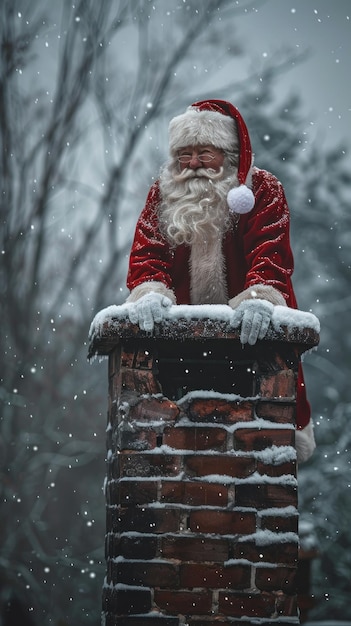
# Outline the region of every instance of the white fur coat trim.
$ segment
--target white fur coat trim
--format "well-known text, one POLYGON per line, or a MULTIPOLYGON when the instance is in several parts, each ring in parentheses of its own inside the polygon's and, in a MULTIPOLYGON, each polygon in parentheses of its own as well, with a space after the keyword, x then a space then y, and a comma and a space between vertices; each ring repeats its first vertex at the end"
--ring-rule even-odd
POLYGON ((312 420, 310 420, 306 427, 301 430, 296 430, 295 437, 295 442, 297 454, 297 459, 298 463, 302 463, 306 461, 311 457, 316 446, 314 435, 313 426, 312 420))
POLYGON ((202 241, 197 241, 192 245, 190 259, 190 282, 191 304, 227 304, 228 300, 227 289, 225 277, 225 263, 223 255, 221 237, 218 237, 208 245, 202 241))

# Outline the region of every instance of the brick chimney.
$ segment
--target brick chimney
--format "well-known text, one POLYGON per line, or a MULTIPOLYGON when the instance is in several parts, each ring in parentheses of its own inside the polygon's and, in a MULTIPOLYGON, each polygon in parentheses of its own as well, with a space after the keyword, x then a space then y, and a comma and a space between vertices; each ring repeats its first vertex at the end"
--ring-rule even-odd
POLYGON ((125 306, 107 308, 96 316, 91 329, 90 355, 108 356, 109 386, 107 444, 106 510, 106 555, 107 573, 103 588, 102 624, 106 626, 229 626, 247 624, 299 624, 297 596, 298 530, 296 455, 294 445, 295 400, 297 369, 301 354, 318 344, 318 324, 313 315, 277 307, 277 317, 266 338, 255 345, 242 347, 239 339, 240 331, 231 329, 226 318, 227 307, 214 305, 208 317, 208 307, 173 307, 176 312, 148 334, 127 322, 125 306))

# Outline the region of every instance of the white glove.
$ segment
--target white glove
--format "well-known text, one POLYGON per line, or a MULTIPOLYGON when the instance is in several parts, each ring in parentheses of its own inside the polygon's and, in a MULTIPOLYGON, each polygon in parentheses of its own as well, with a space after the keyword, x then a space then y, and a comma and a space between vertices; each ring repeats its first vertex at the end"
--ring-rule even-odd
POLYGON ((267 300, 257 299, 246 299, 241 302, 237 309, 235 309, 233 318, 231 325, 236 328, 241 325, 241 331, 240 340, 242 344, 248 343, 250 345, 254 345, 258 339, 263 339, 265 336, 269 327, 274 308, 273 304, 267 300))
POLYGON ((129 319, 132 324, 138 324, 141 330, 152 331, 154 327, 154 322, 161 322, 164 316, 164 313, 172 306, 172 301, 166 296, 156 292, 150 292, 135 302, 130 304, 128 308, 128 313, 129 319))

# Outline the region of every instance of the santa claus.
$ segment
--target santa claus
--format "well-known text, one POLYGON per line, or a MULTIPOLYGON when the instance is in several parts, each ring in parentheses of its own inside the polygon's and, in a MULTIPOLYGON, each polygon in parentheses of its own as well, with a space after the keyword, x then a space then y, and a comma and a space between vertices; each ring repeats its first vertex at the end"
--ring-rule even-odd
MULTIPOLYGON (((236 320, 241 323, 241 342, 252 344, 266 335, 275 304, 298 308, 292 285, 293 261, 289 232, 289 210, 282 185, 272 174, 254 166, 250 139, 247 127, 238 109, 228 102, 220 100, 207 100, 194 103, 182 114, 171 120, 169 127, 170 158, 161 171, 159 178, 150 189, 145 206, 138 220, 130 256, 127 285, 131 292, 126 302, 133 303, 129 310, 130 321, 151 332, 154 324, 161 321, 166 310, 173 304, 227 304, 237 311, 236 320)), ((309 404, 307 400, 301 365, 298 376, 296 445, 299 462, 308 460, 315 446, 309 404)))

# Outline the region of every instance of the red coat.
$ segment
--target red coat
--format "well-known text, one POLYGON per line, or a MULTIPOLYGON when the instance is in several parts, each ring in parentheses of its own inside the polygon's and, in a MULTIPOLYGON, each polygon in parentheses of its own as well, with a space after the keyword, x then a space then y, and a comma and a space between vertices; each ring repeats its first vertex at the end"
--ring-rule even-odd
MULTIPOLYGON (((283 295, 289 308, 298 308, 291 280, 293 269, 293 257, 290 244, 289 226, 290 222, 289 211, 283 187, 273 175, 264 170, 253 167, 252 188, 255 198, 255 205, 252 211, 240 216, 239 222, 225 236, 223 243, 223 252, 226 262, 226 277, 229 300, 254 284, 265 284, 275 288, 283 295)), ((144 208, 138 220, 130 257, 127 285, 130 290, 147 281, 160 281, 175 293, 177 304, 190 304, 189 246, 181 245, 172 250, 167 241, 160 233, 158 225, 158 209, 160 201, 160 194, 158 181, 151 188, 144 208)), ((297 406, 297 428, 304 428, 310 420, 310 407, 306 397, 302 369, 300 366, 298 381, 297 406)))

